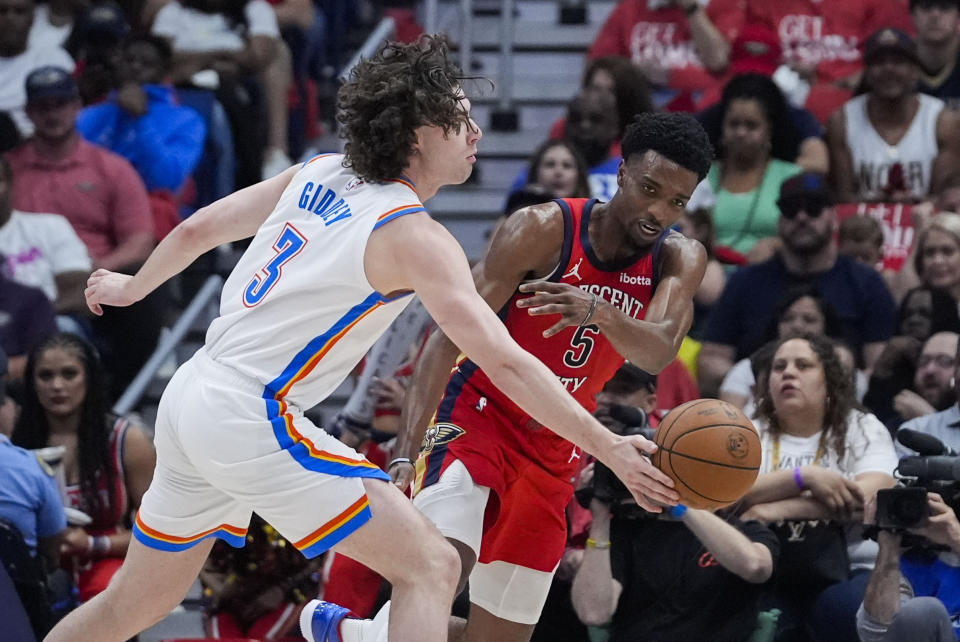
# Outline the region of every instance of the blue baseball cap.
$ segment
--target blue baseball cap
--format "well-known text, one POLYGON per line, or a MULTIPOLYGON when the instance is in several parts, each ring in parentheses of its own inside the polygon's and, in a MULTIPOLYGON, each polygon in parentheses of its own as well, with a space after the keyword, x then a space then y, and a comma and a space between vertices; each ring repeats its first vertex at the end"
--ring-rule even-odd
POLYGON ((34 70, 27 76, 25 84, 28 104, 35 101, 50 98, 60 98, 67 99, 79 97, 77 85, 70 73, 61 68, 53 66, 45 66, 34 70))

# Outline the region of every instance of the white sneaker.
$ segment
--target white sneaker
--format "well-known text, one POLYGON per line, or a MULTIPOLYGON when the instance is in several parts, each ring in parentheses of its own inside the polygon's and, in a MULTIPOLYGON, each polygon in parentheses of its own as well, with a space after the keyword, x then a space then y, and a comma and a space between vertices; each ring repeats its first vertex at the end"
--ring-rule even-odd
POLYGON ((264 157, 262 168, 262 179, 265 180, 273 177, 281 173, 293 165, 292 160, 280 148, 271 147, 266 150, 264 157))

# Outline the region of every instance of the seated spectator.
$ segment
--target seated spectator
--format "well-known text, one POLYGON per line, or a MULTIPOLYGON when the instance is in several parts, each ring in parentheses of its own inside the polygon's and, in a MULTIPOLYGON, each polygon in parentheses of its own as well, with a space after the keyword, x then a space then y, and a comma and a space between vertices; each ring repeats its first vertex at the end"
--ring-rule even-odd
POLYGON ((894 408, 900 417, 905 421, 946 409, 953 403, 953 375, 959 335, 955 332, 940 332, 934 334, 926 341, 918 358, 912 389, 901 390, 894 399, 894 408))
POLYGON ((183 0, 168 2, 156 15, 150 32, 170 41, 174 53, 172 75, 174 84, 189 84, 214 90, 231 119, 238 160, 237 187, 247 186, 289 167, 291 162, 287 155, 287 98, 292 72, 289 51, 281 45, 277 15, 265 0, 226 3, 215 0, 183 0), (249 93, 251 89, 262 94, 262 101, 249 93), (249 84, 254 78, 259 79, 254 85, 249 84), (266 109, 265 118, 258 113, 266 109))
POLYGON ((41 289, 53 305, 58 315, 86 315, 84 291, 91 268, 91 262, 85 246, 67 220, 58 214, 25 213, 12 208, 13 177, 10 165, 6 158, 0 157, 0 252, 6 260, 7 273, 12 280, 23 285, 41 289))
POLYGON ((830 119, 827 136, 831 154, 831 176, 840 201, 917 202, 932 198, 939 190, 945 178, 960 171, 957 155, 960 144, 960 115, 945 109, 943 101, 918 92, 916 88, 920 67, 915 44, 908 34, 888 27, 872 35, 866 42, 864 57, 864 82, 868 92, 850 100, 830 119))
POLYGON ((22 410, 11 438, 16 445, 32 449, 54 446, 66 447, 64 462, 68 497, 71 507, 84 512, 93 519, 87 527, 74 526, 67 530, 61 554, 74 560, 78 571, 77 582, 81 600, 86 601, 104 589, 112 576, 120 567, 130 542, 132 512, 136 510, 151 480, 156 459, 153 445, 144 430, 127 419, 108 415, 102 367, 92 346, 75 335, 59 334, 50 338, 31 352, 24 378, 22 410))
POLYGON ((901 391, 914 389, 918 360, 925 344, 930 337, 939 333, 960 333, 960 322, 956 304, 949 295, 941 290, 920 286, 907 293, 899 308, 896 336, 892 337, 877 360, 870 377, 869 386, 862 402, 894 433, 904 419, 895 408, 895 402, 901 391))
MULTIPOLYGON (((27 79, 28 111, 37 128, 35 137, 7 155, 17 180, 12 206, 21 211, 61 214, 67 219, 87 247, 95 268, 126 271, 133 270, 146 259, 154 244, 154 227, 146 191, 135 169, 122 157, 82 139, 74 125, 80 106, 76 83, 64 70, 47 67, 34 71, 27 79)), ((131 308, 112 310, 92 321, 95 335, 105 351, 108 370, 114 379, 113 395, 117 395, 134 377, 155 347, 163 319, 157 298, 149 297, 131 308)))
POLYGON ((711 208, 701 207, 692 210, 688 208, 677 224, 679 231, 689 238, 695 239, 703 245, 707 253, 708 260, 705 273, 694 299, 694 321, 687 336, 699 339, 702 335, 709 312, 713 305, 720 296, 726 283, 727 275, 725 265, 746 263, 746 258, 728 248, 717 246, 711 208))
POLYGON ((837 240, 839 253, 850 257, 874 269, 882 270, 884 237, 883 228, 877 220, 870 216, 852 216, 845 219, 840 223, 837 240))
POLYGON ((878 489, 892 486, 897 459, 888 430, 872 415, 857 410, 851 380, 830 339, 813 334, 778 340, 768 375, 760 380, 756 425, 760 432, 763 454, 760 474, 754 487, 742 500, 743 518, 770 524, 780 540, 781 548, 775 583, 764 604, 783 610, 778 623, 778 640, 805 631, 808 615, 817 640, 855 640, 855 616, 876 552, 876 544, 861 539, 859 512, 865 499, 873 496, 878 489))
POLYGON ((35 347, 57 332, 56 315, 52 304, 43 291, 37 288, 26 286, 12 280, 6 275, 5 270, 0 270, 0 347, 8 355, 9 361, 8 372, 10 379, 18 381, 23 377, 28 355, 35 347))
POLYGON ((205 591, 204 612, 206 634, 217 639, 254 638, 260 640, 300 640, 299 618, 302 605, 318 594, 317 576, 325 558, 305 559, 297 549, 259 516, 254 515, 249 527, 244 548, 234 548, 219 540, 216 544, 199 575, 205 591))
MULTIPOLYGON (((621 56, 606 56, 589 61, 585 69, 581 89, 597 89, 611 94, 616 102, 619 126, 617 136, 609 151, 611 156, 620 156, 619 142, 626 128, 638 114, 651 112, 655 110, 651 100, 649 83, 641 71, 626 58, 621 56)), ((550 140, 566 138, 566 118, 561 118, 552 125, 550 133, 550 140)))
POLYGON ((877 2, 873 0, 845 0, 841 2, 824 2, 820 0, 793 0, 778 2, 767 0, 711 0, 734 32, 731 40, 748 25, 752 27, 761 26, 779 35, 784 60, 793 72, 788 81, 794 88, 789 92, 795 105, 807 107, 822 123, 852 95, 859 82, 862 65, 861 49, 867 36, 880 28, 892 26, 909 30, 909 17, 905 1, 877 2))
POLYGON ((669 100, 674 92, 697 92, 716 82, 715 76, 727 67, 731 41, 736 33, 728 25, 727 15, 716 1, 706 2, 699 0, 621 0, 607 19, 590 48, 587 58, 594 59, 604 56, 627 56, 655 86, 668 90, 659 102, 669 100))
MULTIPOLYGON (((960 385, 957 385, 957 381, 960 376, 960 351, 955 356, 952 372, 954 379, 952 394, 951 405, 945 409, 917 417, 903 423, 900 428, 906 428, 930 435, 938 439, 949 449, 960 452, 960 433, 957 429, 960 424, 960 385)), ((900 454, 916 454, 897 443, 897 449, 900 454)))
POLYGON ((776 255, 765 262, 741 268, 730 277, 722 295, 711 312, 698 361, 700 390, 705 395, 715 394, 722 379, 737 360, 747 357, 762 344, 764 334, 774 318, 775 306, 781 293, 793 286, 811 283, 836 310, 840 325, 840 336, 856 355, 858 367, 869 370, 894 330, 895 304, 880 275, 876 271, 838 253, 832 236, 837 222, 832 197, 824 179, 818 175, 805 173, 784 181, 778 203, 781 213, 777 228, 781 245, 776 255))
MULTIPOLYGON (((736 76, 753 73, 775 78, 781 63, 782 53, 777 34, 760 25, 747 25, 733 42, 729 69, 721 84, 705 91, 698 104, 698 119, 707 131, 719 130, 721 118, 719 103, 723 88, 736 76)), ((788 159, 807 171, 827 174, 829 167, 829 155, 823 136, 823 127, 812 113, 803 108, 792 105, 788 102, 788 110, 791 124, 800 141, 796 157, 788 159)))
POLYGON ((174 92, 166 83, 172 52, 166 40, 151 36, 136 36, 123 42, 119 88, 103 103, 85 108, 79 114, 77 128, 84 138, 126 158, 138 172, 149 192, 164 191, 177 195, 193 171, 203 151, 206 129, 202 119, 193 109, 179 105, 174 92))
MULTIPOLYGON (((805 334, 816 334, 834 338, 839 335, 839 324, 833 306, 826 302, 813 286, 803 285, 788 290, 779 301, 776 308, 775 321, 765 334, 764 346, 767 342, 805 334)), ((737 362, 725 376, 719 390, 719 398, 741 408, 748 417, 752 417, 755 410, 755 386, 756 382, 751 365, 753 355, 737 362)))
POLYGON ((11 149, 22 139, 28 138, 33 132, 33 124, 25 113, 26 95, 24 90, 26 77, 36 69, 51 65, 70 71, 74 70, 74 61, 62 47, 29 47, 28 38, 33 20, 35 4, 33 0, 0 0, 0 120, 7 124, 12 122, 16 128, 16 133, 8 127, 0 127, 0 133, 6 132, 0 139, 0 154, 11 149))
POLYGON ((715 195, 713 214, 717 243, 744 254, 748 254, 759 240, 775 235, 779 216, 776 201, 782 181, 803 171, 789 160, 796 157, 799 144, 797 133, 791 126, 786 102, 777 86, 768 78, 757 74, 747 74, 733 79, 724 90, 720 106, 718 127, 708 132, 719 155, 705 180, 715 195))
POLYGON ((618 190, 617 175, 621 160, 619 155, 611 156, 609 151, 614 141, 618 140, 617 133, 619 129, 618 118, 614 98, 607 92, 596 89, 585 89, 568 104, 566 133, 568 141, 581 153, 589 168, 589 180, 591 195, 595 198, 608 202, 618 190))
POLYGON ((925 216, 914 215, 914 221, 916 236, 910 256, 893 280, 894 292, 903 291, 921 284, 946 291, 960 306, 960 214, 940 213, 927 220, 925 216))
POLYGON ((116 88, 119 81, 118 74, 122 61, 121 44, 132 29, 119 5, 111 0, 96 0, 81 13, 65 47, 77 62, 77 82, 81 100, 84 105, 96 104, 105 99, 110 92, 116 88))
POLYGON ((921 92, 942 99, 950 109, 960 108, 960 68, 957 64, 958 53, 960 53, 960 4, 955 0, 910 0, 909 4, 912 23, 916 33, 917 53, 920 64, 920 77, 919 88, 921 92))
POLYGON ((553 140, 542 144, 533 154, 527 178, 527 185, 537 185, 543 188, 551 198, 590 198, 590 187, 588 183, 588 170, 584 159, 572 144, 561 140, 553 140))

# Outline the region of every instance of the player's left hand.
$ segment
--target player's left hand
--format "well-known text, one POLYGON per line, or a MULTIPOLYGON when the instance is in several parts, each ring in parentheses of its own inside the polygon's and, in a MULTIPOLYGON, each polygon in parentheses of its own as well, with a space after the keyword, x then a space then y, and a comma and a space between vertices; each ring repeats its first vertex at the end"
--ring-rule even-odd
POLYGON ((129 290, 128 286, 133 276, 113 272, 103 269, 98 269, 89 277, 85 291, 86 302, 91 312, 99 316, 103 314, 102 305, 121 307, 129 306, 139 300, 129 290))
POLYGON ((561 315, 561 319, 543 333, 544 338, 552 337, 567 327, 586 325, 595 314, 599 302, 596 296, 572 285, 545 281, 520 284, 519 291, 523 293, 534 293, 534 295, 517 301, 517 307, 527 309, 530 315, 535 316, 557 314, 561 315))
POLYGON ((597 453, 597 457, 621 480, 639 505, 649 512, 660 513, 663 506, 675 506, 679 500, 679 494, 673 489, 673 481, 661 471, 654 466, 646 455, 655 453, 658 447, 651 441, 639 435, 617 436, 613 446, 605 453, 597 453))

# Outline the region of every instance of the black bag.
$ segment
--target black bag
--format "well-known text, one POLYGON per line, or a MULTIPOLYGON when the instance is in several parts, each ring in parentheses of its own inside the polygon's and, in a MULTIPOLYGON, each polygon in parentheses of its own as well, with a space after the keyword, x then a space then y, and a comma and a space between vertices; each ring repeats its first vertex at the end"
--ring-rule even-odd
POLYGON ((780 543, 780 552, 775 571, 775 580, 778 588, 792 592, 801 592, 814 595, 831 585, 849 579, 849 561, 845 528, 840 523, 828 520, 788 520, 767 525, 777 536, 780 543))

